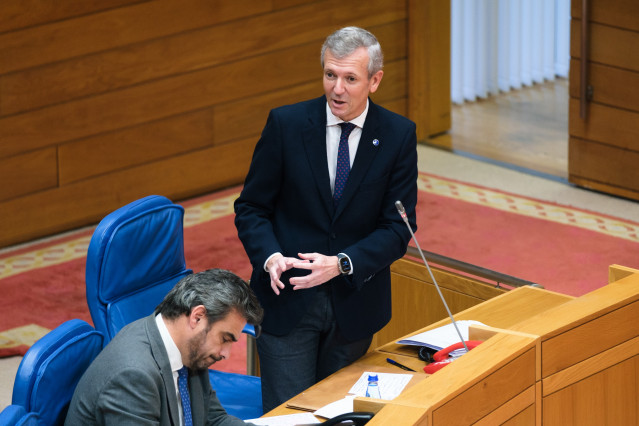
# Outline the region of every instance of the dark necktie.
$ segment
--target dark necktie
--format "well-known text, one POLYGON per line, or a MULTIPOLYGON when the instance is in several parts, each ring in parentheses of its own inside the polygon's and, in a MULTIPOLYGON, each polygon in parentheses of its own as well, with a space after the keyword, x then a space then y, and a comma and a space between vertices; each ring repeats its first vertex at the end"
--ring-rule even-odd
POLYGON ((333 197, 334 206, 337 206, 342 195, 350 170, 350 160, 348 140, 351 131, 357 126, 351 123, 344 122, 339 124, 342 130, 339 143, 337 161, 335 181, 333 197))
POLYGON ((193 422, 192 417, 190 400, 188 388, 188 370, 184 365, 178 372, 178 387, 181 399, 184 417, 184 426, 193 426, 193 422))

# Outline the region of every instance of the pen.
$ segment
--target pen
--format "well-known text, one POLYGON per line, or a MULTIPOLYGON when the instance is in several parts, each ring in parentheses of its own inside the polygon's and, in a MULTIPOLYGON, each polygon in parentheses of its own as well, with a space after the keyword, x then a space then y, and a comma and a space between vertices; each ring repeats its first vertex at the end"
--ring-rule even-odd
POLYGON ((412 371, 414 372, 416 371, 406 366, 401 364, 393 359, 387 358, 387 362, 400 368, 408 371, 412 371))

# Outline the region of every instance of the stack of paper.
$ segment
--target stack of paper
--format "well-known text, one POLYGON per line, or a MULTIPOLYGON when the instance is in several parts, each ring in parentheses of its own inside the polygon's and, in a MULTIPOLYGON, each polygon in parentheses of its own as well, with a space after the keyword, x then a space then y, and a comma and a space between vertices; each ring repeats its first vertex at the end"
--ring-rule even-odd
MULTIPOLYGON (((411 336, 410 338, 397 341, 398 344, 421 346, 425 346, 434 350, 437 351, 460 342, 460 338, 453 324, 451 323, 444 326, 411 336)), ((456 321, 456 323, 465 342, 469 339, 469 332, 468 330, 470 325, 486 325, 478 321, 470 320, 456 321)))

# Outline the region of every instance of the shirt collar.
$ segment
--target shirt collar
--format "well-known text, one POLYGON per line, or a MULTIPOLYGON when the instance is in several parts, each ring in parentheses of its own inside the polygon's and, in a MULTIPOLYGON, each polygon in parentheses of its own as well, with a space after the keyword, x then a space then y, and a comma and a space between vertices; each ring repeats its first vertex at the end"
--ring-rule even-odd
MULTIPOLYGON (((355 124, 357 127, 362 128, 366 119, 367 114, 369 107, 369 101, 367 98, 366 106, 363 112, 357 117, 348 122, 355 124)), ((335 126, 345 121, 333 115, 327 101, 326 105, 327 119, 327 126, 335 126)))
POLYGON ((157 314, 155 318, 160 334, 167 352, 171 368, 174 372, 182 368, 183 364, 180 351, 177 346, 173 340, 163 319, 161 314, 157 314))

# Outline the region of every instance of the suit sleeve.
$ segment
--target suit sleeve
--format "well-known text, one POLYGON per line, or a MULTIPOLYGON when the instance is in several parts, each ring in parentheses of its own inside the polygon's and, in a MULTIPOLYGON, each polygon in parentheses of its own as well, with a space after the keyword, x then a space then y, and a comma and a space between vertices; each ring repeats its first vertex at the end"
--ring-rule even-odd
POLYGON ((405 208, 411 229, 415 232, 417 228, 415 211, 417 200, 417 180, 418 176, 416 130, 414 123, 409 121, 410 125, 404 126, 404 131, 398 135, 401 146, 391 171, 388 184, 385 188, 376 227, 371 233, 343 250, 350 257, 354 267, 354 272, 349 281, 359 289, 379 271, 387 267, 405 254, 411 235, 405 223, 399 214, 395 206, 396 201, 401 201, 405 208))
POLYGON ((267 258, 274 253, 282 251, 273 229, 272 218, 277 198, 281 189, 282 174, 281 135, 280 126, 273 112, 271 112, 261 136, 255 148, 251 164, 240 196, 235 203, 235 224, 238 231, 238 235, 254 268, 262 268, 267 258))
POLYGON ((158 391, 159 386, 151 376, 136 368, 127 368, 120 371, 108 380, 99 395, 97 403, 95 416, 99 424, 136 425, 159 425, 161 418, 161 407, 158 402, 162 397, 158 391))

